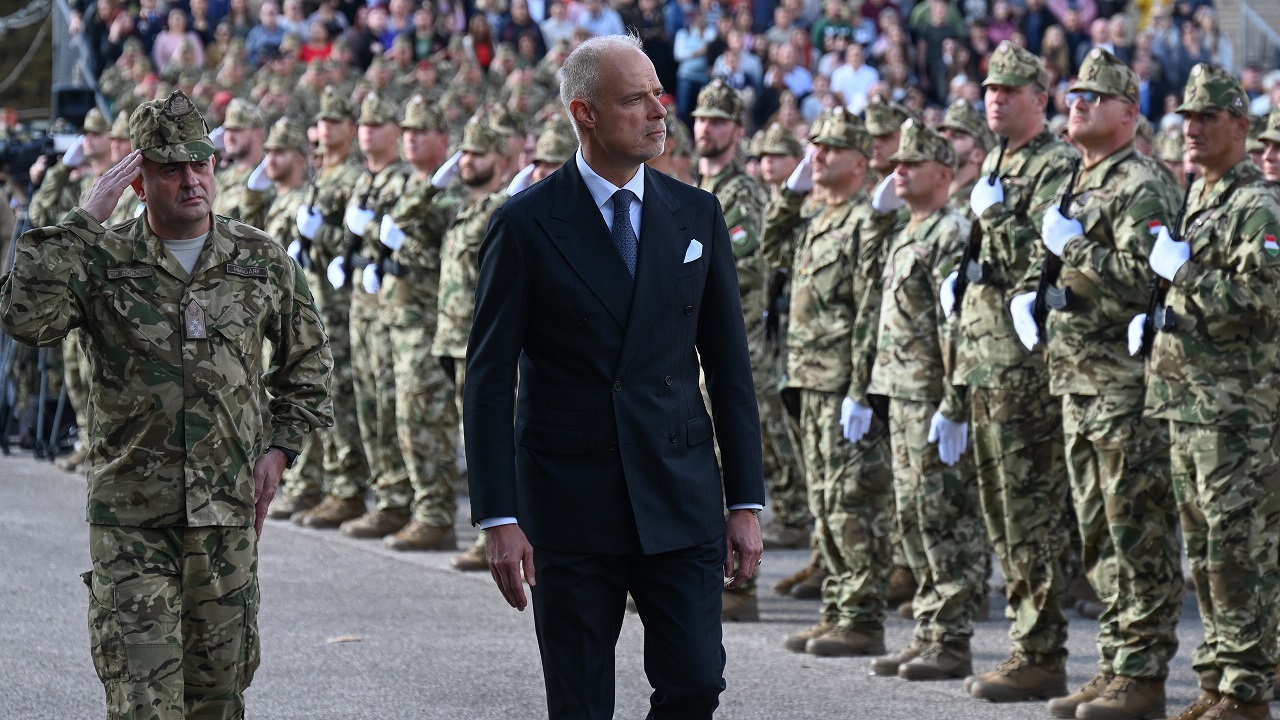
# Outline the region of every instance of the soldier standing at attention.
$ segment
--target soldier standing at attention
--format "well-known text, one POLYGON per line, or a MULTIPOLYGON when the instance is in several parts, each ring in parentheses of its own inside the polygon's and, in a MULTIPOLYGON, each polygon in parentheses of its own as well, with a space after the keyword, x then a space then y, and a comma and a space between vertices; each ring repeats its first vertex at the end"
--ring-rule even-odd
POLYGON ((997 144, 996 136, 988 126, 986 119, 968 100, 961 98, 954 101, 948 108, 938 129, 951 143, 956 153, 957 163, 951 184, 948 202, 950 208, 958 212, 971 222, 977 219, 973 216, 969 200, 973 189, 981 175, 982 166, 987 156, 997 144))
POLYGON ((331 423, 327 382, 332 363, 323 328, 305 281, 278 242, 258 230, 210 213, 215 194, 213 149, 202 116, 180 90, 163 101, 146 102, 132 113, 130 132, 135 151, 105 173, 61 225, 33 230, 20 239, 14 270, 0 283, 0 327, 24 343, 49 346, 79 327, 95 369, 90 401, 95 413, 89 428, 88 514, 92 570, 82 575, 89 591, 89 623, 93 661, 105 689, 109 718, 242 718, 244 695, 259 662, 257 544, 266 510, 282 474, 311 430, 331 423), (101 226, 131 183, 148 206, 142 217, 111 229, 101 226), (274 347, 270 358, 261 353, 264 339, 274 347), (269 409, 259 406, 269 392, 269 409))
MULTIPOLYGON (((1189 156, 1204 172, 1192 185, 1180 240, 1174 240, 1167 227, 1159 229, 1149 260, 1153 272, 1169 284, 1149 359, 1145 414, 1169 423, 1173 486, 1205 636, 1191 657, 1203 694, 1176 717, 1209 720, 1258 720, 1269 717, 1276 666, 1276 605, 1280 590, 1276 540, 1280 533, 1280 469, 1276 432, 1280 403, 1275 346, 1280 332, 1280 194, 1245 154, 1249 99, 1237 79, 1218 67, 1202 64, 1193 67, 1180 107, 1189 156)), ((1142 315, 1130 325, 1133 352, 1141 349, 1142 315)))
MULTIPOLYGON (((215 202, 214 213, 242 221, 255 227, 262 227, 265 223, 265 213, 271 199, 262 191, 250 188, 247 183, 254 170, 259 167, 264 157, 264 122, 261 114, 255 106, 237 97, 229 103, 222 128, 224 149, 222 154, 227 163, 217 173, 218 186, 222 191, 215 202)), ((270 190, 270 182, 265 187, 270 190)))
POLYGON ((1267 119, 1267 126, 1259 136, 1259 141, 1263 143, 1262 161, 1260 165, 1266 178, 1273 183, 1280 183, 1280 107, 1272 110, 1267 119))
POLYGON ((1000 703, 1064 696, 1067 622, 1061 604, 1070 576, 1069 509, 1060 402, 1049 393, 1047 364, 1040 353, 1030 354, 1019 343, 1008 310, 1011 293, 1026 275, 1039 240, 1040 217, 1068 181, 1076 151, 1045 128, 1048 74, 1038 58, 1007 40, 994 51, 986 81, 985 104, 989 128, 1009 142, 1001 165, 989 154, 969 200, 980 231, 980 249, 964 271, 971 281, 959 307, 955 309, 954 272, 939 292, 944 312, 958 311, 955 382, 969 387, 974 456, 988 536, 1003 567, 1011 615, 1011 656, 993 671, 966 678, 965 690, 975 697, 1000 703))
MULTIPOLYGON (((111 127, 110 134, 110 162, 107 167, 121 162, 131 151, 129 132, 129 114, 122 112, 117 115, 111 127)), ((110 227, 126 222, 142 212, 141 202, 135 192, 127 188, 122 194, 121 198, 105 226, 110 227)))
MULTIPOLYGON (((1139 81, 1136 73, 1103 48, 1091 50, 1070 90, 1069 134, 1083 154, 1083 166, 1066 216, 1054 205, 1045 212, 1040 235, 1046 252, 1061 258, 1062 268, 1057 287, 1073 294, 1066 308, 1050 308, 1046 321, 1051 393, 1061 397, 1067 467, 1082 544, 1083 571, 1105 608, 1099 618, 1097 675, 1074 694, 1049 701, 1049 710, 1055 717, 1088 720, 1164 718, 1168 662, 1175 655, 1183 589, 1173 496, 1169 481, 1167 424, 1143 417, 1143 361, 1125 353, 1125 334, 1129 319, 1147 305, 1150 274, 1147 259, 1156 229, 1172 224, 1180 192, 1159 161, 1136 152, 1134 143, 1139 81)), ((1033 266, 1023 287, 1031 291, 1014 297, 1014 321, 1030 350, 1041 340, 1031 309, 1041 268, 1033 266)))

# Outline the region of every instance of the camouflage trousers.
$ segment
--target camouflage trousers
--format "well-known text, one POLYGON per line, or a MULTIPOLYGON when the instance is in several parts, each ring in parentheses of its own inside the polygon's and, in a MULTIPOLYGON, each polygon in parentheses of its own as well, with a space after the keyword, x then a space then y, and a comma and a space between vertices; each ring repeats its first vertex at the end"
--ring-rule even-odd
POLYGON ((80 342, 81 336, 80 331, 73 331, 64 338, 62 345, 62 352, 64 383, 67 391, 69 405, 81 427, 87 427, 89 387, 91 380, 91 370, 80 342))
POLYGON ((257 616, 259 601, 256 540, 253 527, 147 528, 90 525, 90 550, 94 570, 81 576, 90 589, 88 621, 93 664, 106 689, 107 716, 113 720, 204 720, 244 718, 244 691, 249 686, 260 661, 257 616))
POLYGON ((453 527, 456 517, 457 443, 459 416, 455 399, 453 379, 447 376, 438 358, 431 354, 432 332, 423 326, 394 327, 390 328, 394 361, 398 439, 412 489, 411 507, 414 519, 430 526, 453 527))
POLYGON ((970 388, 972 445, 983 515, 991 543, 1006 577, 1012 651, 1015 656, 1052 669, 1063 669, 1066 657, 1067 620, 1061 604, 1072 574, 1068 481, 1064 462, 1061 401, 1048 393, 1047 381, 1041 377, 1017 387, 996 389, 970 388))
POLYGON ((897 399, 891 400, 889 412, 897 522, 907 560, 919 584, 912 605, 916 621, 915 638, 925 642, 967 643, 973 634, 973 621, 984 598, 989 552, 971 455, 966 452, 956 466, 947 466, 940 460, 936 446, 928 441, 929 425, 936 409, 935 404, 897 399))
POLYGON ((1142 397, 1068 395, 1063 398, 1063 420, 1067 466, 1081 541, 1081 560, 1087 577, 1106 609, 1099 618, 1098 648, 1100 673, 1164 679, 1177 647, 1176 625, 1182 610, 1183 585, 1174 501, 1169 477, 1167 424, 1142 417, 1142 397))
POLYGON ((356 411, 361 437, 372 473, 371 485, 378 509, 407 508, 412 501, 412 491, 400 446, 396 425, 394 358, 389 326, 380 318, 381 310, 376 297, 366 293, 357 285, 353 295, 350 320, 353 382, 355 391, 356 411))
POLYGON ((816 543, 829 574, 822 586, 822 613, 825 618, 879 637, 883 631, 883 613, 891 556, 890 542, 893 483, 887 427, 875 418, 867 437, 855 444, 845 440, 839 420, 843 394, 801 389, 801 428, 810 506, 815 522, 816 543))
POLYGON ((791 528, 808 528, 812 522, 804 479, 802 463, 788 425, 788 418, 778 391, 776 372, 771 375, 756 370, 756 391, 762 431, 764 468, 774 515, 783 526, 791 528))
POLYGON ((1276 660, 1277 604, 1280 591, 1277 545, 1280 540, 1280 459, 1277 455, 1277 427, 1270 425, 1236 427, 1199 425, 1172 421, 1170 427, 1172 479, 1204 632, 1204 641, 1193 651, 1192 662, 1203 688, 1215 690, 1247 703, 1272 701, 1276 660))

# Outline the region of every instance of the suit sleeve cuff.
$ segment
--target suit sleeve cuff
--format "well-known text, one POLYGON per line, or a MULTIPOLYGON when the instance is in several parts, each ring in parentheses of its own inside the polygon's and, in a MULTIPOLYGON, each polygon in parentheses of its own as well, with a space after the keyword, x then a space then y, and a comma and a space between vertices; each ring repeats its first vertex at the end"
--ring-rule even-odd
POLYGON ((502 525, 517 524, 517 518, 513 517, 494 517, 492 518, 485 518, 478 521, 477 524, 480 528, 485 530, 502 525))
POLYGON ((729 505, 728 509, 731 511, 738 510, 757 510, 761 511, 765 508, 762 504, 754 503, 740 503, 729 505))

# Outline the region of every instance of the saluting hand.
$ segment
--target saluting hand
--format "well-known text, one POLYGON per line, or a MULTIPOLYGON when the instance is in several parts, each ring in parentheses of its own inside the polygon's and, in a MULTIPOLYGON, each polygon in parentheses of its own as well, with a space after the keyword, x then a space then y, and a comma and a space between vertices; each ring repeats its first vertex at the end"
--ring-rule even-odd
POLYGON ((140 151, 133 151, 105 172, 93 183, 80 206, 82 210, 100 223, 105 222, 116 208, 123 193, 140 175, 143 157, 140 151))

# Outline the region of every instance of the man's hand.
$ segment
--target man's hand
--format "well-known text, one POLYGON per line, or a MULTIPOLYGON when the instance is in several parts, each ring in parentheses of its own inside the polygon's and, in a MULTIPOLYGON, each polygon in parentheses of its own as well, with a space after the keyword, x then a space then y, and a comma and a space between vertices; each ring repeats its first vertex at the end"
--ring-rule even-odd
POLYGON ((284 471, 288 463, 284 452, 276 448, 271 448, 257 460, 253 468, 255 508, 255 529, 257 537, 260 538, 269 506, 277 491, 284 471))
POLYGON ((757 513, 751 509, 731 510, 726 525, 726 555, 723 569, 725 578, 731 578, 725 589, 737 589, 755 575, 759 567, 763 549, 760 526, 757 513))
POLYGON ((273 182, 267 175, 266 167, 267 161, 264 159, 254 170, 246 181, 246 185, 249 190, 256 192, 265 192, 273 188, 273 182))
POLYGON ((459 174, 459 163, 461 158, 462 152, 458 151, 445 162, 433 175, 431 179, 431 184, 438 189, 446 188, 459 174))
POLYGON ((953 422, 946 418, 940 411, 936 411, 931 420, 927 438, 928 442, 937 445, 940 459, 946 465, 953 466, 957 463, 967 446, 969 426, 967 422, 953 422))
POLYGON ((955 292, 955 288, 958 278, 958 271, 953 271, 944 281, 940 288, 939 295, 940 304, 944 314, 944 318, 950 318, 953 312, 956 299, 955 292))
POLYGON ((515 609, 522 611, 527 607, 527 599, 523 587, 522 574, 531 587, 536 585, 533 549, 523 532, 516 523, 494 526, 486 531, 486 556, 491 574, 507 602, 515 609))
POLYGON ((842 402, 841 413, 841 421, 842 433, 847 441, 857 443, 869 432, 873 414, 873 409, 849 397, 845 397, 842 402))
POLYGON ((986 210, 993 206, 1004 202, 1004 196, 1003 187, 999 180, 993 183, 986 177, 982 177, 972 189, 970 199, 970 207, 975 216, 981 217, 986 210))
POLYGON ((1144 333, 1147 317, 1147 313, 1140 313, 1133 318, 1129 324, 1127 331, 1128 348, 1130 356, 1136 356, 1143 350, 1144 333))
POLYGON ((380 227, 380 242, 392 251, 398 251, 402 246, 406 237, 405 233, 401 229, 390 214, 383 215, 380 227))
POLYGON ((1179 270, 1190 258, 1190 243, 1173 240, 1166 226, 1161 225, 1150 230, 1157 236, 1149 258, 1150 265, 1157 274, 1166 279, 1172 281, 1179 270))
POLYGON ((323 221, 322 216, 315 210, 313 206, 303 205, 298 208, 295 220, 300 234, 305 238, 313 241, 323 221))
POLYGON ((1056 206, 1051 206, 1044 214, 1041 231, 1042 240, 1047 249, 1057 256, 1061 256, 1067 244, 1072 238, 1083 235, 1083 227, 1077 219, 1064 216, 1056 206))
POLYGON ((374 212, 365 208, 352 205, 347 209, 344 220, 348 230, 357 236, 363 238, 365 232, 368 224, 373 220, 375 216, 374 212))
POLYGON ((1034 318, 1033 308, 1036 296, 1036 292, 1028 292, 1015 296, 1010 303, 1010 311, 1014 327, 1020 341, 1028 351, 1033 350, 1039 342, 1039 329, 1034 318))
POLYGON ((80 206, 82 210, 100 223, 106 222, 118 204, 123 193, 140 175, 143 157, 140 151, 133 151, 105 172, 93 183, 80 206))

